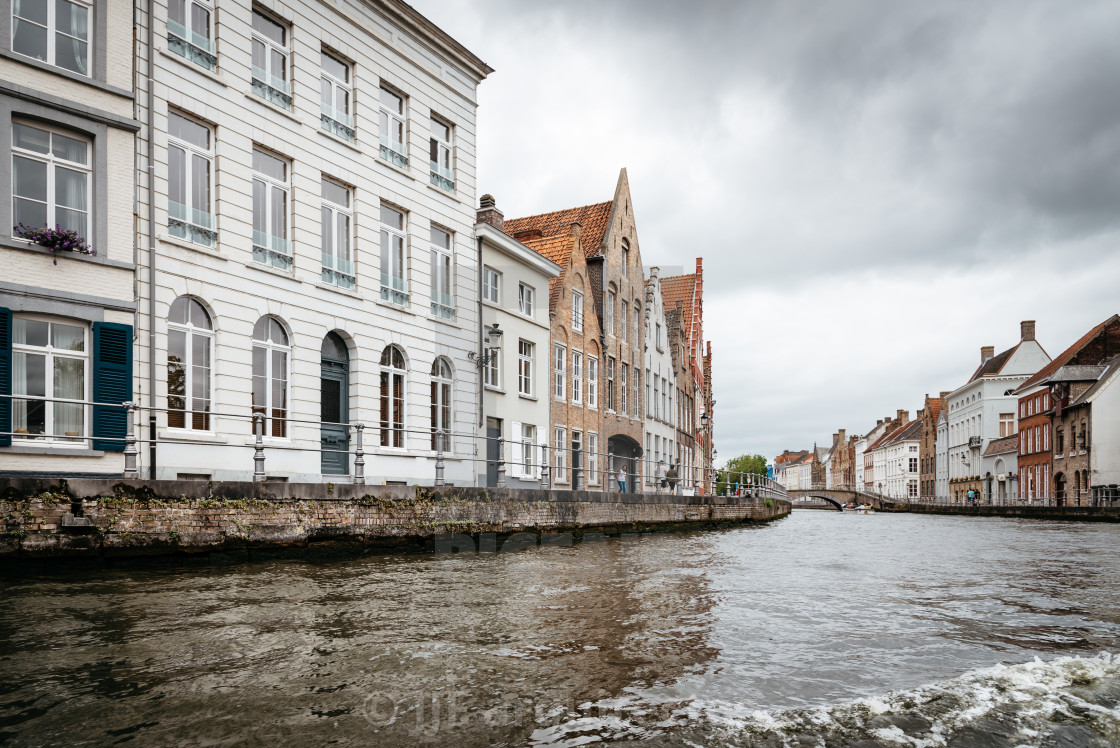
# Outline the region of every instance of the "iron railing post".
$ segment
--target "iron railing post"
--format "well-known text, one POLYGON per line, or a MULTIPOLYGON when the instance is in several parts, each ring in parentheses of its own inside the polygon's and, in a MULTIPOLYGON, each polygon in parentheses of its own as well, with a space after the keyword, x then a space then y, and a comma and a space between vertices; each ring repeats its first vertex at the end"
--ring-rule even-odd
POLYGON ((443 429, 437 429, 436 436, 436 444, 435 481, 435 486, 440 487, 444 486, 444 472, 445 468, 444 459, 444 433, 443 429))
POLYGON ((138 460, 138 452, 135 433, 134 412, 137 403, 130 401, 122 404, 126 411, 126 434, 124 454, 124 466, 123 479, 139 479, 138 460))
POLYGON ((504 456, 504 437, 498 437, 498 450, 497 475, 497 488, 506 488, 506 479, 505 475, 506 471, 504 456))
POLYGON ((264 430, 264 415, 256 412, 253 416, 254 424, 255 441, 254 458, 254 467, 253 482, 263 482, 265 479, 265 460, 263 436, 264 430))
POLYGON ((353 480, 354 484, 361 485, 365 483, 365 456, 363 445, 363 432, 365 427, 363 423, 355 423, 354 426, 356 433, 354 472, 353 480))
POLYGON ((541 447, 541 477, 540 486, 541 490, 550 490, 549 462, 548 447, 541 447))

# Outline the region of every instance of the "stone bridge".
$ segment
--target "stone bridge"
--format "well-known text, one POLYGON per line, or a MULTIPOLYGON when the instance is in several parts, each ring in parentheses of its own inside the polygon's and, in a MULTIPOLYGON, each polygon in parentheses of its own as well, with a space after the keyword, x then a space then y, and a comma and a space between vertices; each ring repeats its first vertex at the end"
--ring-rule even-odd
POLYGON ((796 507, 798 499, 819 499, 834 505, 837 510, 841 510, 842 506, 849 503, 867 504, 878 510, 894 510, 894 503, 875 494, 859 489, 847 487, 844 488, 833 488, 787 489, 788 500, 796 507))

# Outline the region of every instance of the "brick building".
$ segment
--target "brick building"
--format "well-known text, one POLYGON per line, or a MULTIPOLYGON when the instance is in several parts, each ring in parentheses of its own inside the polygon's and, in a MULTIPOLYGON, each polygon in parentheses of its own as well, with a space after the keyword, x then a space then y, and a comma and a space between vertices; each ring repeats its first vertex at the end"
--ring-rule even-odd
POLYGON ((710 493, 709 481, 713 461, 714 399, 711 389, 710 366, 710 343, 706 344, 703 334, 703 271, 702 258, 696 258, 696 268, 694 273, 677 276, 666 276, 661 279, 661 290, 666 309, 679 309, 678 322, 686 341, 684 350, 692 377, 693 429, 696 450, 695 455, 696 470, 702 479, 702 489, 710 493))
POLYGON ((937 496, 936 487, 936 447, 937 425, 940 416, 944 397, 949 393, 941 391, 940 396, 932 398, 926 393, 921 414, 922 425, 920 438, 919 453, 920 466, 919 477, 920 498, 924 500, 932 500, 937 496))
POLYGON ((677 461, 681 490, 687 493, 695 491, 698 477, 696 463, 696 391, 689 352, 688 333, 683 324, 684 318, 683 301, 677 300, 672 308, 666 303, 665 316, 678 391, 677 402, 677 461))
POLYGON ((632 492, 640 482, 643 432, 642 407, 642 349, 645 284, 626 170, 622 169, 611 201, 504 221, 506 233, 561 265, 562 275, 550 284, 549 306, 552 317, 551 397, 553 404, 552 444, 556 466, 555 483, 566 488, 592 485, 590 471, 584 481, 584 471, 592 467, 614 474, 624 465, 630 477, 627 488, 632 492))

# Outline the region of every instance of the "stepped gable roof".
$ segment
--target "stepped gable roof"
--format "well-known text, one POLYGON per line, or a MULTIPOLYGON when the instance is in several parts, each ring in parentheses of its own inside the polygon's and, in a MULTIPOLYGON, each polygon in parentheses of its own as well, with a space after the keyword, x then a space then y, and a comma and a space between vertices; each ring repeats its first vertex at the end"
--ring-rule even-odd
POLYGON ((1015 434, 990 441, 984 452, 984 456, 1005 454, 1012 453, 1017 453, 1019 445, 1019 434, 1015 434))
POLYGON ((1079 353, 1094 340, 1104 332, 1107 327, 1120 322, 1120 315, 1113 315, 1089 331, 1077 341, 1059 355, 1054 358, 1017 388, 1016 393, 1022 393, 1030 388, 1041 384, 1043 380, 1049 377, 1059 369, 1067 364, 1079 353))
POLYGON ((661 277, 661 291, 663 304, 666 309, 675 308, 678 301, 682 302, 682 313, 680 324, 687 338, 691 339, 693 308, 696 280, 695 273, 686 275, 661 277))
POLYGON ((929 407, 927 411, 927 415, 932 422, 936 423, 943 405, 943 399, 939 397, 929 399, 929 407))
POLYGON ((976 371, 969 381, 974 381, 985 376, 996 376, 1018 348, 1022 341, 1013 347, 995 356, 982 364, 976 371))
MULTIPOLYGON (((525 244, 533 247, 532 240, 553 237, 560 235, 569 236, 571 223, 578 222, 582 225, 581 242, 587 256, 594 256, 598 253, 609 223, 613 201, 606 202, 513 219, 504 220, 505 232, 525 244)), ((567 251, 561 260, 550 258, 559 264, 566 265, 568 257, 567 251)))

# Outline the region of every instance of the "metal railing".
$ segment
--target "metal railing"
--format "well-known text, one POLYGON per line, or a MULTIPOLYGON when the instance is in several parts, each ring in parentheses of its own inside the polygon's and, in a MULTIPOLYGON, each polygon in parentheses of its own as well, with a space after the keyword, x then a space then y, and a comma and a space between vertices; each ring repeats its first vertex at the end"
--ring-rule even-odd
MULTIPOLYGON (((92 421, 88 414, 94 407, 125 410, 125 436, 65 435, 19 431, 0 432, 0 436, 11 436, 15 444, 32 445, 48 443, 66 447, 102 442, 123 443, 124 478, 140 479, 142 445, 148 445, 150 474, 158 446, 197 446, 220 449, 252 449, 252 480, 260 482, 270 479, 265 469, 270 452, 309 452, 344 455, 353 460, 353 470, 347 474, 355 484, 365 484, 368 457, 422 456, 434 460, 433 485, 446 486, 446 464, 449 459, 459 462, 484 463, 495 468, 497 487, 506 487, 508 467, 516 463, 519 480, 536 483, 542 489, 566 488, 617 492, 623 490, 618 480, 620 466, 627 466, 625 492, 639 493, 643 484, 652 482, 655 493, 710 493, 724 471, 677 465, 677 479, 657 474, 658 462, 652 459, 598 451, 517 440, 520 445, 527 444, 532 456, 527 459, 522 445, 520 459, 514 463, 512 442, 504 437, 442 429, 399 427, 395 424, 321 421, 256 412, 195 411, 179 408, 153 407, 130 402, 117 403, 15 395, 0 396, 0 407, 14 402, 80 404, 86 411, 85 430, 92 421), (157 433, 155 414, 182 414, 187 424, 194 415, 204 415, 208 424, 214 419, 239 419, 251 424, 252 444, 198 440, 196 429, 180 429, 163 425, 172 434, 157 433), (349 444, 343 449, 308 444, 280 443, 266 436, 266 424, 283 423, 283 439, 301 440, 291 436, 291 426, 307 426, 305 440, 311 440, 311 431, 328 427, 340 432, 344 427, 349 444), (406 441, 434 443, 435 449, 366 448, 365 438, 369 429, 391 439, 396 434, 412 436, 406 441), (136 433, 144 412, 149 415, 150 433, 147 438, 136 433), (490 454, 489 446, 495 441, 497 454, 490 454), (481 443, 483 456, 478 456, 477 448, 481 443)), ((739 472, 734 490, 727 494, 759 499, 786 498, 785 488, 768 477, 739 472)), ((179 471, 210 470, 212 466, 174 465, 179 471)), ((201 432, 219 438, 230 430, 206 429, 201 432)))

